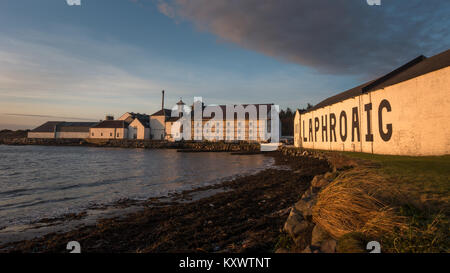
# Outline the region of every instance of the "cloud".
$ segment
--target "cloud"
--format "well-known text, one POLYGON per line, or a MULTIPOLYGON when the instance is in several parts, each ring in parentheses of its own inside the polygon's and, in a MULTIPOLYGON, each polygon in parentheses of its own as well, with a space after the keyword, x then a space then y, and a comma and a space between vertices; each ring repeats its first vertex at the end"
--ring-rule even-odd
POLYGON ((42 118, 47 118, 67 120, 93 121, 97 121, 93 119, 82 118, 78 117, 56 116, 54 115, 44 115, 28 114, 24 114, 8 113, 4 113, 4 115, 9 116, 23 117, 42 118))
POLYGON ((269 56, 311 67, 321 72, 337 74, 360 74, 372 76, 387 72, 421 54, 435 54, 450 47, 450 2, 434 0, 410 0, 382 1, 382 6, 370 6, 363 0, 238 0, 222 1, 200 0, 158 0, 159 11, 172 19, 192 21, 199 30, 211 32, 224 41, 231 42, 248 49, 257 51, 269 56))

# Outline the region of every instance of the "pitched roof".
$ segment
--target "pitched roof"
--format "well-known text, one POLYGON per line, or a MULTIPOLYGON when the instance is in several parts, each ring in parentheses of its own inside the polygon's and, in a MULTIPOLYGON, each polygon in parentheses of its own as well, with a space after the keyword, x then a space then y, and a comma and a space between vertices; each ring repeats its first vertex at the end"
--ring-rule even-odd
POLYGON ((93 127, 99 123, 97 122, 74 122, 54 121, 49 121, 32 130, 31 132, 52 132, 56 131, 63 132, 89 132, 89 128, 93 127))
POLYGON ((309 112, 326 106, 331 105, 356 96, 369 92, 381 89, 393 85, 409 80, 434 71, 450 66, 450 49, 439 54, 429 58, 424 56, 420 56, 391 72, 377 79, 365 83, 361 85, 326 99, 317 104, 305 112, 309 112))
POLYGON ((122 120, 106 120, 99 123, 99 124, 93 127, 94 128, 128 128, 128 123, 122 120))
POLYGON ((152 114, 151 116, 163 116, 163 115, 167 116, 171 116, 171 110, 169 109, 162 109, 152 114))
POLYGON ((65 122, 61 124, 58 124, 57 127, 57 131, 62 132, 89 132, 89 129, 97 125, 99 123, 97 122, 65 122))
POLYGON ((134 118, 137 119, 144 127, 149 128, 150 128, 150 117, 146 115, 138 115, 134 118))
POLYGON ((56 125, 57 125, 63 122, 64 121, 49 121, 45 123, 30 131, 33 132, 54 132, 56 129, 56 125))

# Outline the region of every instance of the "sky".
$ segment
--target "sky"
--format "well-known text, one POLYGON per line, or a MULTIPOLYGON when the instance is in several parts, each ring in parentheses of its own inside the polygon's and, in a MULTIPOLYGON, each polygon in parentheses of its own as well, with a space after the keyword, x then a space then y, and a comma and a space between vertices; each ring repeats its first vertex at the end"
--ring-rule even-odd
POLYGON ((202 96, 206 104, 275 103, 284 108, 303 108, 308 103, 315 104, 326 98, 384 74, 420 55, 431 56, 450 48, 450 0, 382 0, 380 6, 369 6, 365 0, 174 0, 81 0, 81 5, 69 6, 65 0, 1 0, 0 5, 0 129, 31 129, 48 120, 71 121, 98 121, 108 114, 118 117, 127 111, 151 114, 161 108, 161 90, 166 90, 165 106, 170 109, 181 97, 189 105, 195 96, 202 96))

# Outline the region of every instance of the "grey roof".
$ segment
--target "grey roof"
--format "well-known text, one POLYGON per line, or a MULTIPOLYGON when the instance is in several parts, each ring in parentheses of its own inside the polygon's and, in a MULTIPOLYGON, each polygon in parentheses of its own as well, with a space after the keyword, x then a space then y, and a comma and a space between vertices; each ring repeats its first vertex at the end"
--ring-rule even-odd
POLYGON ((135 119, 139 120, 139 121, 144 127, 149 128, 150 128, 150 117, 147 115, 136 115, 135 119))
POLYGON ((163 116, 163 115, 167 116, 171 116, 171 110, 169 109, 162 109, 152 114, 151 116, 163 116))
POLYGON ((97 122, 74 122, 54 121, 49 121, 45 123, 32 130, 31 132, 53 132, 57 131, 62 132, 89 132, 89 128, 93 127, 99 123, 97 122))
POLYGON ((129 125, 126 121, 120 120, 106 120, 101 122, 92 128, 128 128, 128 124, 129 125))
POLYGON ((450 49, 439 54, 429 58, 424 56, 420 56, 391 72, 377 79, 365 83, 361 85, 326 99, 317 104, 305 112, 308 112, 343 101, 344 100, 369 92, 377 90, 403 82, 440 69, 450 66, 450 49))
POLYGON ((64 121, 49 121, 39 126, 32 130, 30 131, 33 132, 54 132, 56 129, 56 125, 57 125, 63 122, 64 121))

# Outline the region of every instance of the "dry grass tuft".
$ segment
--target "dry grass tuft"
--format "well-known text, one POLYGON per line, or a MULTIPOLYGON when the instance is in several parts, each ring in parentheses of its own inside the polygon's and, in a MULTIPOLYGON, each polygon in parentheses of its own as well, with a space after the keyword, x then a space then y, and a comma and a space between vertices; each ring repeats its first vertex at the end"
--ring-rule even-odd
POLYGON ((390 233, 396 230, 403 230, 407 229, 406 218, 397 214, 394 208, 403 197, 400 193, 395 190, 395 187, 375 172, 366 168, 356 168, 338 177, 329 185, 320 192, 318 196, 317 202, 313 209, 313 219, 335 238, 339 238, 345 234, 352 232, 360 232, 368 236, 380 236, 386 233, 390 233))

